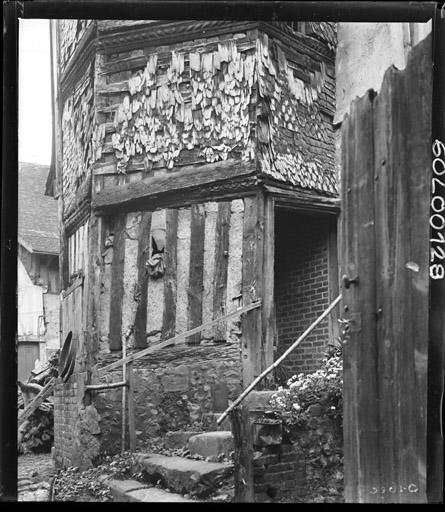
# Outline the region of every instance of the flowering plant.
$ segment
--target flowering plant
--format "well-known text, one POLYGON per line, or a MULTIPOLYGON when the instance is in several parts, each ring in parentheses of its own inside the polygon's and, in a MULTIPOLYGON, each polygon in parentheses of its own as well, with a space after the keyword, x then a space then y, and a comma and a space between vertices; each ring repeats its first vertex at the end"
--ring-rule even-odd
POLYGON ((275 416, 282 420, 284 432, 300 452, 306 468, 306 487, 308 491, 307 500, 313 502, 342 502, 343 495, 342 399, 343 365, 341 348, 334 347, 327 353, 320 368, 312 373, 295 375, 287 381, 287 387, 279 387, 270 400, 269 405, 275 416))
POLYGON ((277 392, 273 395, 269 404, 273 412, 283 420, 283 424, 288 427, 305 425, 315 404, 321 409, 321 413, 340 423, 342 419, 342 400, 343 368, 342 353, 341 348, 336 347, 329 350, 322 362, 321 368, 312 373, 295 375, 288 380, 286 388, 280 386, 277 392))

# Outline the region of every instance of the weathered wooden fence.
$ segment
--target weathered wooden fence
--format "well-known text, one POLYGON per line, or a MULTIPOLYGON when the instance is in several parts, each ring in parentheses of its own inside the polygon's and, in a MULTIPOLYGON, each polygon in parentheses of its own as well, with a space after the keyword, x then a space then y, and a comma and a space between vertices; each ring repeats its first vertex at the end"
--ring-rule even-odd
POLYGON ((344 420, 345 498, 347 502, 426 502, 427 443, 426 437, 429 288, 429 212, 431 169, 431 126, 432 80, 431 37, 413 48, 405 70, 387 69, 379 95, 371 92, 352 103, 350 114, 342 124, 342 254, 343 300, 341 315, 350 321, 344 355, 344 420))

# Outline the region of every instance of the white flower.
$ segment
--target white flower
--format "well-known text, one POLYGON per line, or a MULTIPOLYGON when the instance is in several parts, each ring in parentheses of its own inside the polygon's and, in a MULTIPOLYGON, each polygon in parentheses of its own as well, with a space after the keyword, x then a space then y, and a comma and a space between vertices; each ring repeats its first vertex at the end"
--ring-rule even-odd
POLYGON ((293 408, 296 410, 300 410, 302 408, 297 404, 293 404, 293 408))

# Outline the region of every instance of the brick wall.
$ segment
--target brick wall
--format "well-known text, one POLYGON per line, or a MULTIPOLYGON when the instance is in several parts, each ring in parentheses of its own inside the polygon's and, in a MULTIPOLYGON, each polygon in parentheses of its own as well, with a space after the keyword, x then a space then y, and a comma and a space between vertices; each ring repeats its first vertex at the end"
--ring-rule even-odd
POLYGON ((65 384, 61 381, 56 384, 54 392, 54 440, 55 454, 54 454, 56 466, 63 467, 73 465, 75 450, 75 445, 74 441, 75 435, 75 426, 77 422, 78 410, 76 394, 77 390, 77 382, 69 382, 65 384))
POLYGON ((94 405, 85 400, 85 386, 86 374, 78 372, 73 374, 67 382, 63 383, 60 378, 56 384, 54 394, 54 459, 56 467, 62 467, 73 466, 85 469, 93 466, 99 454, 101 429, 99 423, 100 418, 94 405))
POLYGON ((261 452, 256 452, 256 456, 253 461, 254 497, 255 502, 293 501, 297 498, 301 498, 304 494, 305 482, 305 465, 300 452, 291 444, 283 444, 278 446, 272 446, 264 448, 261 452))
MULTIPOLYGON (((278 211, 276 215, 275 278, 275 294, 278 343, 277 357, 282 354, 329 305, 328 286, 328 225, 325 220, 278 211)), ((329 332, 328 320, 326 319, 311 333, 283 364, 286 379, 296 373, 313 371, 318 367, 328 340, 329 332)))

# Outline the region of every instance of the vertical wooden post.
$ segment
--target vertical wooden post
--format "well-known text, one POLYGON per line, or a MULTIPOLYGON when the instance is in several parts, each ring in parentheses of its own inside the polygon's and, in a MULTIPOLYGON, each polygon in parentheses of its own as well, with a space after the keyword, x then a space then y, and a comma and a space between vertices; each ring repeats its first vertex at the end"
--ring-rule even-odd
POLYGON ((128 419, 129 441, 129 448, 130 452, 135 452, 136 448, 135 414, 134 393, 134 383, 133 366, 133 362, 129 362, 127 365, 127 376, 128 386, 127 390, 128 406, 128 419))
MULTIPOLYGON (((190 259, 188 297, 188 330, 202 324, 203 275, 204 259, 204 241, 205 215, 204 206, 201 204, 193 204, 191 208, 190 241, 190 259)), ((200 333, 190 337, 188 341, 189 344, 199 344, 202 334, 200 333)))
MULTIPOLYGON (((262 306, 261 312, 262 336, 262 344, 261 371, 272 365, 274 358, 274 346, 276 331, 276 325, 274 299, 274 263, 275 241, 275 219, 274 200, 272 196, 267 195, 264 200, 264 249, 262 277, 263 281, 262 306)), ((270 373, 264 380, 264 386, 267 387, 272 383, 274 373, 270 373)))
POLYGON ((234 439, 234 448, 235 458, 234 465, 235 473, 234 477, 235 489, 235 502, 254 502, 254 485, 253 462, 253 447, 251 421, 249 415, 248 407, 244 404, 232 410, 230 414, 231 418, 232 431, 234 439))
MULTIPOLYGON (((339 273, 338 242, 338 231, 337 226, 338 220, 337 217, 334 219, 329 219, 330 221, 328 225, 328 238, 327 242, 328 246, 328 286, 329 304, 339 295, 339 273)), ((339 334, 339 328, 338 323, 339 313, 338 308, 334 309, 329 317, 329 342, 335 346, 339 334)))
MULTIPOLYGON (((243 228, 243 275, 242 279, 243 305, 245 306, 261 298, 263 294, 263 278, 264 208, 264 196, 262 192, 254 196, 244 198, 245 206, 243 228)), ((262 314, 258 309, 242 317, 242 345, 241 349, 243 368, 243 384, 246 388, 261 372, 262 348, 262 330, 261 326, 262 314)))
MULTIPOLYGON (((218 208, 215 231, 215 264, 214 293, 213 312, 214 318, 218 318, 226 313, 225 309, 227 288, 228 260, 229 242, 230 212, 231 205, 229 201, 218 203, 218 208)), ((222 322, 214 327, 214 337, 215 341, 225 341, 227 336, 226 323, 222 322)))
POLYGON ((111 296, 109 321, 110 345, 110 350, 120 350, 122 346, 122 309, 123 287, 123 276, 125 252, 125 238, 126 214, 120 214, 115 217, 114 224, 113 258, 111 272, 111 296))

